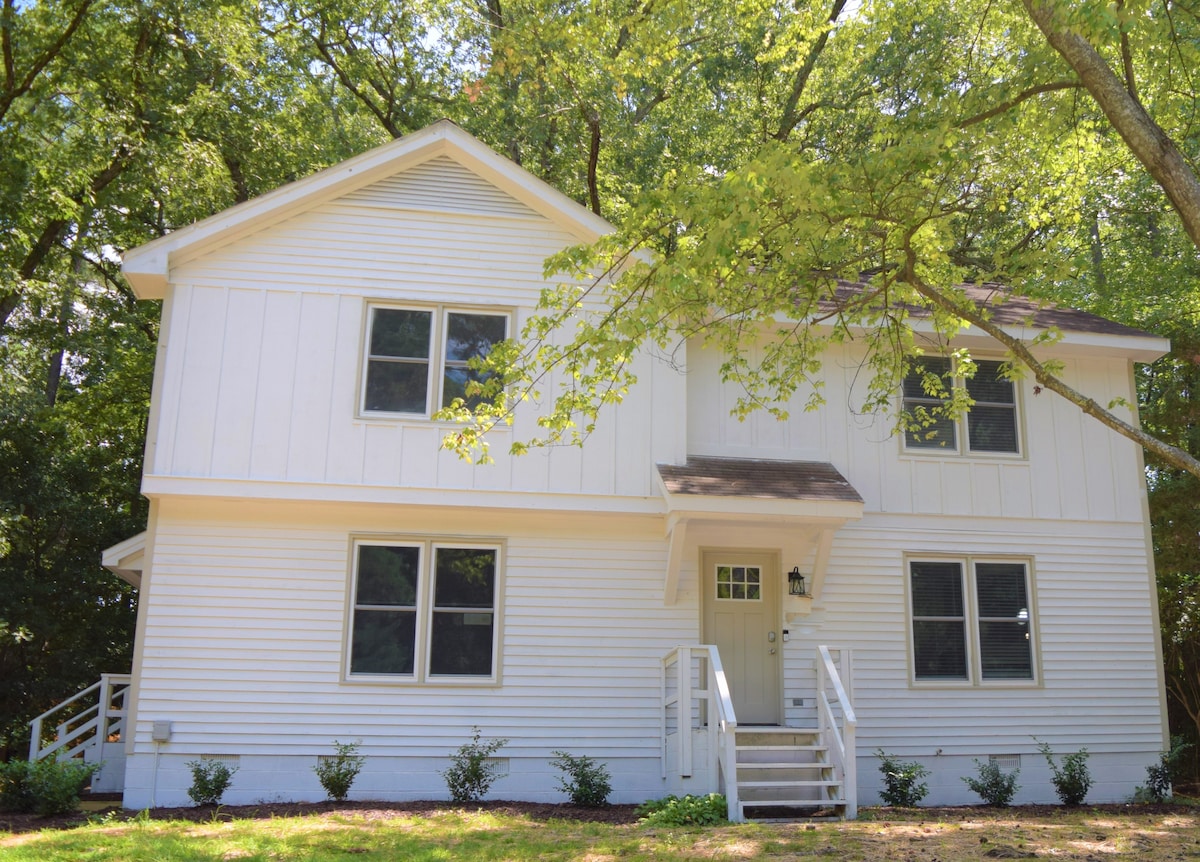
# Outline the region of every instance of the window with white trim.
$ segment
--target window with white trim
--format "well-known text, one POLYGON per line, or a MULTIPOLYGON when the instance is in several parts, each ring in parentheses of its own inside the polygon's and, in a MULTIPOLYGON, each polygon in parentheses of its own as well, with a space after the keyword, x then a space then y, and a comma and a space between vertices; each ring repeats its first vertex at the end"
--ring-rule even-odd
POLYGON ((1035 648, 1030 597, 1029 567, 1026 561, 963 558, 910 560, 908 564, 913 677, 916 682, 988 683, 1035 680, 1035 648))
POLYGON ((354 543, 348 658, 348 673, 353 677, 374 675, 414 681, 496 678, 498 576, 500 549, 497 545, 427 541, 405 542, 362 541, 354 543))
POLYGON ((364 413, 429 416, 460 397, 472 404, 466 393, 468 381, 481 379, 479 373, 469 367, 470 359, 487 355, 495 344, 507 338, 510 314, 459 309, 383 306, 369 306, 363 380, 362 407, 364 413))
POLYGON ((1018 454, 1020 450, 1016 388, 1013 382, 1002 375, 1003 361, 974 360, 975 374, 961 382, 974 405, 959 419, 933 415, 933 411, 947 403, 952 386, 952 363, 948 357, 920 357, 903 381, 903 410, 918 420, 920 426, 906 429, 904 437, 906 450, 980 454, 1018 454))

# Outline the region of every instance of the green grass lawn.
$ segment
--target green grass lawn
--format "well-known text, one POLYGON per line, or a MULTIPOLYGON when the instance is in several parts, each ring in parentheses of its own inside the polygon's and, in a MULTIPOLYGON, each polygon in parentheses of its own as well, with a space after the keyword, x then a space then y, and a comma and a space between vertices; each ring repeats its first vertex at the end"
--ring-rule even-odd
POLYGON ((913 862, 957 862, 964 859, 1039 858, 1062 860, 1200 860, 1200 810, 1183 808, 1121 809, 1108 805, 1102 809, 1027 811, 965 810, 960 816, 940 810, 901 812, 869 808, 862 819, 852 823, 748 824, 738 826, 671 828, 534 819, 485 811, 447 810, 423 815, 389 816, 351 811, 266 819, 228 820, 216 815, 209 823, 96 816, 89 825, 17 834, 0 832, 0 860, 7 862, 231 862, 347 862, 351 859, 421 862, 440 860, 571 860, 578 862, 614 862, 628 860, 768 860, 819 859, 913 862))

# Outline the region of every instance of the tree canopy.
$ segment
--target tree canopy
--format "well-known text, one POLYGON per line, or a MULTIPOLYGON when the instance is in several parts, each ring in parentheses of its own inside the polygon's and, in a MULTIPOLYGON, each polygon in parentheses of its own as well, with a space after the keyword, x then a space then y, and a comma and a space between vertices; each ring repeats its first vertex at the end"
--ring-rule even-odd
MULTIPOLYGON (((745 386, 744 409, 784 410, 792 395, 820 399, 818 367, 825 343, 852 335, 871 345, 866 409, 892 409, 897 383, 927 344, 911 329, 913 308, 931 317, 941 340, 969 325, 992 334, 1011 352, 1012 367, 1118 427, 1122 408, 1090 404, 997 327, 960 285, 998 280, 1022 294, 1081 307, 1173 338, 1173 355, 1140 374, 1144 434, 1119 426, 1148 448, 1157 545, 1180 608, 1196 596, 1196 522, 1180 502, 1194 498, 1200 469, 1192 401, 1200 294, 1200 188, 1196 181, 1199 21, 1192 5, 1160 0, 995 3, 982 0, 787 4, 776 0, 514 0, 427 0, 399 5, 381 0, 168 0, 0 0, 0 579, 0 665, 14 695, 0 704, 0 732, 10 745, 30 716, 129 656, 133 596, 98 566, 100 549, 142 528, 146 508, 137 491, 158 309, 135 299, 117 271, 120 252, 445 115, 616 225, 617 232, 593 248, 570 250, 547 266, 550 273, 586 274, 586 284, 556 278, 523 341, 495 354, 500 381, 531 390, 563 370, 575 386, 544 391, 545 443, 578 439, 634 380, 627 360, 637 350, 693 335, 727 351, 724 373, 745 386), (762 360, 746 349, 746 333, 767 329, 778 345, 762 360), (585 287, 600 272, 622 273, 614 283, 585 287)), ((467 452, 487 441, 478 434, 510 412, 509 388, 475 414, 454 443, 467 452)), ((1194 717, 1200 714, 1200 693, 1178 689, 1194 717)), ((1194 676, 1194 657, 1176 663, 1194 676)))

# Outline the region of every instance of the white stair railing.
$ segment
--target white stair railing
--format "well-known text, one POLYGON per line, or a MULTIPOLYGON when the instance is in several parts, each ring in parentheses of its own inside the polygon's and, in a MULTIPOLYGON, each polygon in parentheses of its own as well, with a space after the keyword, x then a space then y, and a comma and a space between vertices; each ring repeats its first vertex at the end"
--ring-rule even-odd
POLYGON ((121 735, 124 731, 124 721, 126 714, 126 698, 131 677, 127 674, 103 674, 100 680, 32 720, 29 761, 37 761, 53 755, 57 760, 81 756, 104 740, 121 735), (59 715, 53 739, 45 743, 43 738, 48 718, 59 715), (94 701, 85 706, 89 699, 94 701))
POLYGON ((831 761, 842 774, 846 819, 855 819, 857 814, 856 747, 855 737, 857 721, 852 701, 852 656, 849 650, 823 646, 818 646, 817 683, 818 728, 830 754, 831 761), (835 662, 832 653, 837 653, 839 661, 835 662))
POLYGON ((678 767, 681 778, 693 775, 693 750, 692 737, 693 723, 708 730, 709 774, 723 779, 729 819, 737 823, 743 819, 738 794, 736 764, 736 732, 737 724, 728 683, 716 645, 680 645, 662 658, 662 691, 661 738, 663 777, 667 778, 667 759, 671 718, 675 719, 678 767), (695 680, 693 676, 693 661, 697 663, 695 680))

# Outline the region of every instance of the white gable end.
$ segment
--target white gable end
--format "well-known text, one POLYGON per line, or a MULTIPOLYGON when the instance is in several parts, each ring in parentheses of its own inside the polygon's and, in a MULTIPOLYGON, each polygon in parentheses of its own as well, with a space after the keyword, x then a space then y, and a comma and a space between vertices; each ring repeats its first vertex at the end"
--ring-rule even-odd
POLYGON ((347 195, 341 199, 341 203, 374 207, 472 215, 530 219, 542 219, 538 213, 462 164, 443 155, 347 195))

